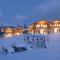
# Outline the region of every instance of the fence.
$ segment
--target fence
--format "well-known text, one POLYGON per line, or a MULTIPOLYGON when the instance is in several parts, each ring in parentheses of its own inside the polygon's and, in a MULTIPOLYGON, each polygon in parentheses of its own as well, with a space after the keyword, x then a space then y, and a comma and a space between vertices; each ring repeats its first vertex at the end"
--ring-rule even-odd
POLYGON ((39 35, 33 34, 25 34, 24 37, 24 42, 28 44, 31 44, 31 47, 37 47, 46 48, 47 46, 46 47, 46 43, 48 40, 48 35, 44 35, 40 34, 39 35))

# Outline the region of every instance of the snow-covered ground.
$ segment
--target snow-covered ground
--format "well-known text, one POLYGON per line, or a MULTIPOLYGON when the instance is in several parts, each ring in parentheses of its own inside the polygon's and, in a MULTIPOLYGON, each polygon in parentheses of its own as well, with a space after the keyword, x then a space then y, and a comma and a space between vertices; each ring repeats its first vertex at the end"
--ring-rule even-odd
MULTIPOLYGON (((3 55, 3 56, 0 56, 0 58, 1 60, 60 60, 60 33, 50 34, 48 36, 49 41, 45 43, 47 44, 47 48, 34 48, 29 50, 28 51, 20 52, 20 53, 13 53, 13 54, 9 54, 9 55, 3 55)), ((14 38, 12 37, 11 38, 4 38, 0 40, 0 45, 3 45, 4 44, 5 47, 7 47, 8 49, 10 49, 11 42, 13 44, 13 43, 20 44, 22 46, 22 44, 25 46, 25 43, 23 42, 23 39, 22 36, 18 36, 16 37, 15 35, 14 38), (4 40, 5 40, 5 43, 4 40), (17 40, 19 40, 17 41, 17 40), (9 46, 7 47, 7 46, 9 46), (9 44, 10 44, 10 45, 9 44), (8 48, 9 47, 9 48, 8 48)))

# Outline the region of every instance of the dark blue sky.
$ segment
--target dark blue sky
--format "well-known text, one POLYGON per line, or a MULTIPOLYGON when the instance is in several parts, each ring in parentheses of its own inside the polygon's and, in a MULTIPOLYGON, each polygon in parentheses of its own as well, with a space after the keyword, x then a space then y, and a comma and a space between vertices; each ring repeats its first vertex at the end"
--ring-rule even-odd
POLYGON ((10 25, 14 24, 13 25, 25 23, 30 23, 36 20, 42 19, 46 19, 44 20, 49 19, 47 20, 51 19, 60 18, 60 0, 0 0, 0 25, 6 25, 6 24, 10 25))

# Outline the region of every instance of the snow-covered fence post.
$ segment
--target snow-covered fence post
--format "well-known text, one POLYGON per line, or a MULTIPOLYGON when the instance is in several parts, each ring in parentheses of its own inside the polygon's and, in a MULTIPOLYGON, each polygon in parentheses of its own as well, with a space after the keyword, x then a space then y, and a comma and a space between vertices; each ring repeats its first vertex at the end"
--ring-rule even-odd
POLYGON ((46 39, 45 41, 45 36, 43 36, 41 42, 42 40, 41 44, 42 43, 41 47, 46 48, 46 42, 45 44, 46 39))
POLYGON ((46 44, 45 41, 46 43, 45 37, 47 36, 42 35, 44 36, 40 36, 34 35, 36 36, 31 36, 33 37, 32 41, 32 45, 33 47, 37 47, 46 48, 46 44))
POLYGON ((32 36, 25 34, 24 37, 24 42, 30 44, 31 43, 30 38, 32 36))
POLYGON ((39 39, 37 35, 36 38, 36 47, 39 47, 39 39))
POLYGON ((46 44, 45 35, 44 38, 44 48, 46 48, 46 44))
POLYGON ((32 48, 34 44, 34 37, 36 36, 32 36, 32 48))

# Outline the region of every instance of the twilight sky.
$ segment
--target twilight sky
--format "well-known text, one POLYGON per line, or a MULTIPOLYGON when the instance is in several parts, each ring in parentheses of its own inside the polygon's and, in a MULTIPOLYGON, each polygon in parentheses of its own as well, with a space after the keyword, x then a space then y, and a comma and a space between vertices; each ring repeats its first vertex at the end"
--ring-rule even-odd
POLYGON ((46 20, 57 19, 58 18, 59 20, 60 16, 60 0, 0 0, 0 25, 8 25, 6 24, 11 25, 22 24, 27 23, 28 24, 34 21, 41 19, 46 19, 44 20, 48 19, 46 20))

